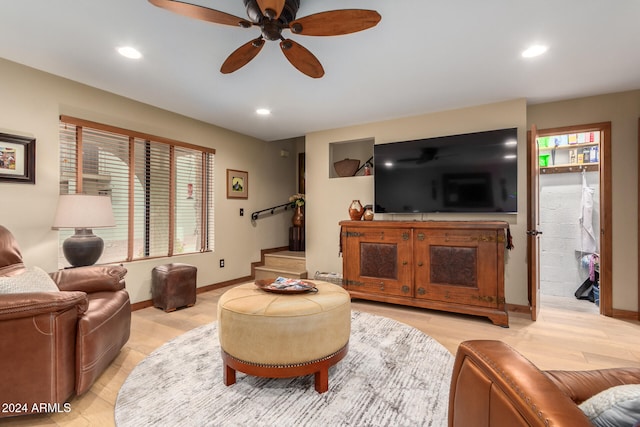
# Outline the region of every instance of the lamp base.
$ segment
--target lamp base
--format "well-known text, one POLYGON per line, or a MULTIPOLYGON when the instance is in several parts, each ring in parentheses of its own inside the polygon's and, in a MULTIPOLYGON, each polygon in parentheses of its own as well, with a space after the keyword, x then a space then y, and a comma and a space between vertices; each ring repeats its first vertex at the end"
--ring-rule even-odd
POLYGON ((103 251, 104 245, 102 238, 94 235, 91 229, 85 228, 75 228, 75 234, 64 240, 62 247, 64 255, 67 260, 72 266, 76 267, 93 265, 100 257, 103 251))

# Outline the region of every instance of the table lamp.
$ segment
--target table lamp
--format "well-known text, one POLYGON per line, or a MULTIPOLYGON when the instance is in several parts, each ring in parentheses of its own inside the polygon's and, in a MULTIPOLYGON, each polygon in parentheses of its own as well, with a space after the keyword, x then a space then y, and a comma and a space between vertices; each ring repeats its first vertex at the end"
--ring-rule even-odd
POLYGON ((74 228, 76 233, 63 241, 63 252, 68 262, 75 267, 93 265, 100 257, 103 251, 104 245, 102 238, 93 234, 92 228, 114 227, 116 225, 109 196, 103 196, 79 194, 70 194, 66 195, 60 195, 56 215, 52 229, 74 228))

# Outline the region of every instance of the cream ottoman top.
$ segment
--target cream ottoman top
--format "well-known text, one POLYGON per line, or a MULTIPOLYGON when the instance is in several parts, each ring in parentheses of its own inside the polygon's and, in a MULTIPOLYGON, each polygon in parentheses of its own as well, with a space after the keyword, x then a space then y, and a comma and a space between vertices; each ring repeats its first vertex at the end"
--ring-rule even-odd
POLYGON ((251 283, 238 286, 227 291, 219 299, 219 307, 239 314, 283 317, 310 315, 334 309, 341 306, 350 301, 350 297, 347 291, 336 285, 327 282, 311 280, 304 280, 313 284, 319 289, 317 293, 310 292, 295 294, 280 294, 263 291, 251 283))

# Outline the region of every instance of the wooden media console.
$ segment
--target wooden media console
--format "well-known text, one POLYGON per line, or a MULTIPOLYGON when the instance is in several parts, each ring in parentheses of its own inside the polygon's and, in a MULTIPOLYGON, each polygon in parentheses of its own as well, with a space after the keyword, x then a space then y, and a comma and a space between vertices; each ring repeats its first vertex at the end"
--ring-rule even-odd
POLYGON ((494 324, 505 327, 509 326, 504 293, 504 253, 508 223, 500 221, 341 221, 341 246, 343 257, 343 282, 346 290, 355 298, 489 317, 494 324))

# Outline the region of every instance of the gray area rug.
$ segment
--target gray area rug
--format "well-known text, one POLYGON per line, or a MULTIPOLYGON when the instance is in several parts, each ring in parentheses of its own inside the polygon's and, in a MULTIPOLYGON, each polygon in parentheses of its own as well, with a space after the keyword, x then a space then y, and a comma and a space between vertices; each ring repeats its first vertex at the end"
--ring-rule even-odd
POLYGON ((227 387, 223 383, 222 365, 215 323, 199 327, 176 338, 156 350, 135 367, 119 391, 115 409, 116 426, 297 426, 446 426, 448 399, 453 357, 443 346, 417 329, 390 319, 362 312, 352 312, 352 330, 347 357, 329 370, 329 391, 320 395, 314 390, 314 375, 287 379, 269 379, 253 377, 237 372, 237 384, 227 387))

